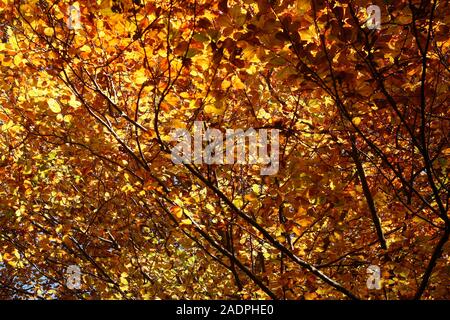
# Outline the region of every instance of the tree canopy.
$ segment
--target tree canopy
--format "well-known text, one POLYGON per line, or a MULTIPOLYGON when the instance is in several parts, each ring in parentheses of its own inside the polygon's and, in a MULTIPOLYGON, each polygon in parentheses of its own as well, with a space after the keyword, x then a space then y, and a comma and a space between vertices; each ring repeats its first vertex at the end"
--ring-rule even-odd
POLYGON ((0 0, 0 298, 132 299, 448 299, 450 267, 449 244, 449 127, 450 15, 448 0, 329 1, 325 0, 100 0, 94 1, 0 0), (228 129, 279 129, 279 171, 272 175, 261 175, 259 164, 173 163, 171 133, 179 127, 192 132, 195 120, 223 132, 228 129), (367 285, 368 266, 380 266, 381 290, 370 290, 367 285), (67 287, 67 267, 78 266, 81 271, 80 287, 67 287), (370 3, 380 8, 380 28, 371 28, 370 3))

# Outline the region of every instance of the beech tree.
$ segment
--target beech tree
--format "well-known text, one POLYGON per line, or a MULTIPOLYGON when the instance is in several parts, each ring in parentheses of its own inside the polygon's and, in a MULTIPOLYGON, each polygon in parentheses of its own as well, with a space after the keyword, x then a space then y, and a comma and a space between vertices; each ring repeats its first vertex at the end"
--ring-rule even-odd
POLYGON ((450 234, 449 207, 449 30, 450 20, 448 0, 399 0, 395 1, 323 0, 133 0, 73 1, 64 0, 0 0, 0 63, 0 298, 89 299, 448 299, 449 259, 448 239, 450 234), (272 175, 260 175, 260 164, 235 164, 173 163, 171 133, 179 127, 193 133, 195 121, 201 121, 207 129, 279 129, 279 171, 272 175), (368 266, 379 266, 381 290, 367 288, 368 266), (68 286, 67 268, 74 265, 81 269, 80 286, 68 286), (380 26, 367 8, 370 4, 380 7, 380 26))

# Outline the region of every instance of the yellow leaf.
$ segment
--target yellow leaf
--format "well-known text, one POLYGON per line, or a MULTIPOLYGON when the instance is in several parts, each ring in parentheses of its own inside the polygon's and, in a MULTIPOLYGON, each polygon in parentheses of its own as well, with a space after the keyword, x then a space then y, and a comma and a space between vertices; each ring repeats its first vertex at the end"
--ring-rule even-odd
POLYGON ((333 232, 335 238, 338 240, 342 240, 342 236, 339 232, 335 231, 334 230, 334 234, 333 232))
POLYGON ((181 218, 183 215, 183 211, 181 207, 177 206, 176 206, 171 209, 172 213, 173 212, 177 218, 181 218))
POLYGON ((15 215, 18 217, 22 216, 25 212, 25 208, 26 207, 22 206, 20 208, 15 211, 15 215))
POLYGON ((12 58, 7 56, 3 58, 1 62, 2 66, 10 66, 12 64, 13 60, 11 59, 12 58))
POLYGON ((244 84, 240 79, 239 77, 235 76, 233 76, 232 79, 232 83, 234 88, 239 90, 241 89, 245 89, 245 85, 244 84))
POLYGON ((171 125, 175 128, 186 128, 186 123, 178 119, 174 119, 171 121, 171 125))
POLYGON ((306 218, 301 219, 297 221, 299 225, 300 224, 303 227, 307 227, 311 222, 312 219, 310 217, 306 217, 306 218))
POLYGON ((206 105, 204 109, 206 113, 210 114, 219 115, 223 114, 223 110, 217 108, 212 105, 206 105))
POLYGON ((296 226, 295 225, 292 229, 293 232, 298 236, 302 235, 301 234, 301 230, 296 226))
POLYGON ((259 63, 260 61, 256 54, 256 48, 253 46, 248 46, 243 50, 242 55, 243 59, 246 61, 252 62, 259 63))
POLYGON ((336 187, 334 183, 333 182, 332 180, 329 185, 329 186, 331 190, 335 190, 336 187))
POLYGON ((179 105, 180 101, 179 97, 172 93, 169 93, 165 98, 165 102, 166 102, 172 106, 176 106, 179 105))
POLYGON ((80 48, 81 53, 82 52, 84 52, 88 53, 92 51, 91 47, 90 47, 86 44, 80 48))
POLYGON ((231 83, 230 81, 226 80, 224 80, 221 84, 221 89, 224 90, 228 89, 230 87, 231 83))
POLYGON ((238 198, 234 199, 232 202, 235 206, 239 208, 242 207, 243 203, 242 199, 238 198))
POLYGON ((12 255, 8 253, 4 253, 3 256, 3 258, 2 259, 7 262, 8 262, 13 259, 13 256, 12 255))
POLYGON ((61 108, 59 104, 55 99, 51 98, 47 101, 49 107, 51 111, 55 113, 59 113, 61 112, 61 108))
POLYGON ((252 190, 254 193, 259 195, 261 191, 261 186, 257 184, 253 184, 252 186, 252 190))
POLYGON ((302 40, 309 42, 313 42, 317 35, 314 24, 311 24, 308 29, 305 29, 299 30, 300 35, 302 40))
POLYGON ((71 122, 73 117, 70 115, 65 115, 63 119, 65 122, 70 123, 71 122))
POLYGON ((224 112, 225 111, 224 100, 219 99, 214 102, 214 105, 210 104, 207 104, 204 109, 206 113, 212 114, 215 115, 222 115, 224 112))
POLYGON ((58 225, 55 230, 58 234, 59 233, 63 230, 63 226, 62 225, 58 225))
POLYGON ((299 12, 299 13, 303 14, 308 11, 310 10, 311 6, 309 1, 297 0, 296 3, 297 9, 299 12))
POLYGON ((183 225, 191 225, 192 223, 193 222, 189 219, 182 219, 180 224, 183 225))
POLYGON ((139 85, 143 84, 147 79, 147 78, 144 67, 143 69, 142 67, 141 69, 135 72, 134 75, 134 82, 139 85))
POLYGON ((307 212, 307 210, 305 208, 301 207, 299 207, 297 211, 297 215, 301 216, 305 216, 307 212))
MULTIPOLYGON (((29 164, 27 164, 24 168, 23 174, 31 174, 32 172, 32 166, 29 164)), ((24 185, 26 182, 25 180, 24 185)))
POLYGON ((76 109, 77 108, 82 105, 81 104, 78 100, 77 102, 75 95, 72 95, 70 98, 70 99, 68 103, 70 106, 76 109))
POLYGON ((352 121, 357 127, 361 122, 361 118, 359 117, 354 117, 352 120, 352 121))
POLYGON ((103 15, 109 16, 114 15, 114 13, 111 9, 112 5, 112 0, 102 0, 99 7, 100 11, 102 14, 103 15))
POLYGON ((129 287, 128 284, 128 280, 126 279, 128 276, 128 274, 124 272, 123 272, 120 277, 120 289, 123 291, 127 291, 129 287))
POLYGON ((123 273, 120 279, 120 283, 125 286, 129 285, 128 284, 128 281, 125 276, 127 276, 126 273, 124 277, 123 275, 123 273))
POLYGON ((17 54, 14 58, 14 64, 18 66, 19 65, 20 65, 23 59, 22 55, 21 54, 17 54))
POLYGON ((310 293, 305 293, 305 295, 304 296, 306 300, 313 300, 317 298, 317 294, 314 292, 310 293))
POLYGON ((417 216, 414 216, 412 220, 416 223, 423 224, 424 222, 425 221, 417 216))
POLYGON ((52 36, 53 34, 53 29, 48 27, 44 29, 44 34, 47 36, 52 36))

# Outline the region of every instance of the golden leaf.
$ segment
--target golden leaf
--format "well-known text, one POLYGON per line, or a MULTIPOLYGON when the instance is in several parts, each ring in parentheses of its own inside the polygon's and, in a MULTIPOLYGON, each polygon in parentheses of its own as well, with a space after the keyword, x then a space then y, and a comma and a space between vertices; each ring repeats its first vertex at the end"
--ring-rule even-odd
POLYGON ((359 117, 354 117, 352 120, 352 121, 357 127, 361 122, 361 118, 359 117))
POLYGON ((61 112, 61 108, 59 104, 55 99, 51 98, 47 101, 47 103, 51 111, 55 113, 59 113, 61 112))

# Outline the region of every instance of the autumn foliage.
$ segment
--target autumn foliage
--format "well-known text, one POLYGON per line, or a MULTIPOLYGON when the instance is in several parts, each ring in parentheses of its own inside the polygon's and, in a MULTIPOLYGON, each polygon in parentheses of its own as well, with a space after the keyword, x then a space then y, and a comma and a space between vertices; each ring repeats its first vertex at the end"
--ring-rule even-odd
POLYGON ((131 299, 449 299, 450 258, 449 253, 449 136, 450 8, 447 0, 358 1, 295 0, 109 0, 98 1, 0 0, 0 298, 131 299), (231 128, 280 129, 280 166, 277 175, 261 176, 259 165, 174 164, 170 156, 172 131, 177 128, 192 130, 194 121, 203 121, 205 126, 223 131, 231 128), (380 266, 382 289, 370 291, 366 285, 368 265, 380 266), (370 3, 381 7, 381 29, 369 29, 366 8, 370 3), (73 264, 82 270, 81 288, 68 289, 66 269, 73 264))

